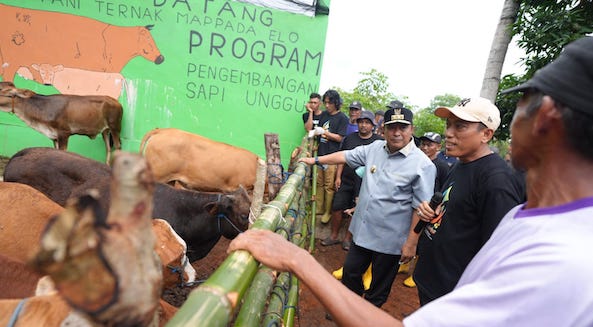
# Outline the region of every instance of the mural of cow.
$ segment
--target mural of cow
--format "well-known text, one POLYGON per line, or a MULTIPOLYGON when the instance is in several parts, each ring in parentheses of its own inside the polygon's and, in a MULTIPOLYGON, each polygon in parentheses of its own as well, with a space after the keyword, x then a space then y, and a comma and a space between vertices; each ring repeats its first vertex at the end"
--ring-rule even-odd
POLYGON ((32 64, 32 68, 40 73, 43 84, 54 86, 61 94, 84 95, 103 95, 118 99, 122 91, 122 87, 126 87, 125 79, 122 74, 118 73, 98 72, 65 67, 62 65, 53 65, 45 64, 32 64))
MULTIPOLYGON (((16 72, 22 67, 31 68, 33 64, 39 64, 43 63, 99 72, 119 73, 128 62, 135 57, 140 56, 156 64, 160 64, 164 61, 164 57, 160 52, 150 32, 153 25, 143 26, 115 26, 90 18, 63 13, 29 9, 0 4, 0 38, 1 68, 0 73, 4 80, 13 80, 16 72)), ((44 83, 38 71, 32 70, 33 79, 40 83, 44 83)))

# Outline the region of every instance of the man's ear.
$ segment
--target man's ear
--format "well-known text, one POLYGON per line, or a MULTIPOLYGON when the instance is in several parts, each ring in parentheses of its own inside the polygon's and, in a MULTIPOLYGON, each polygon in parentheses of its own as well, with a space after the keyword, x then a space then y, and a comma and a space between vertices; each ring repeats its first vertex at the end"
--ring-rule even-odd
POLYGON ((533 132, 534 136, 542 135, 545 134, 553 127, 561 126, 560 120, 562 119, 562 115, 560 111, 556 106, 554 101, 551 97, 546 95, 542 98, 542 102, 540 108, 534 113, 535 117, 533 127, 533 132))
POLYGON ((483 128, 482 131, 482 143, 488 143, 493 137, 494 131, 491 129, 487 128, 483 128))

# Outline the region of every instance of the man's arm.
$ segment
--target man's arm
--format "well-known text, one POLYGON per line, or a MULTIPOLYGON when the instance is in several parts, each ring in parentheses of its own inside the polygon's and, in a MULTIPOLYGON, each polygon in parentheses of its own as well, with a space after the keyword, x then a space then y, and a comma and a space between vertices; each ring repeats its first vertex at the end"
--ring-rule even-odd
POLYGON ((338 281, 305 250, 287 241, 281 236, 270 231, 262 230, 248 230, 238 236, 231 242, 227 251, 231 252, 237 250, 247 250, 261 263, 275 270, 292 272, 312 291, 314 295, 330 313, 336 323, 340 326, 367 326, 371 321, 373 326, 403 326, 401 322, 397 320, 384 311, 376 307, 361 297, 347 289, 343 284, 338 281))
POLYGON ((312 130, 313 126, 313 118, 314 114, 312 109, 309 106, 309 104, 306 104, 306 107, 308 111, 308 117, 306 122, 304 123, 304 127, 306 131, 308 131, 312 130))
MULTIPOLYGON (((339 151, 330 154, 318 157, 318 163, 321 164, 341 164, 346 163, 346 161, 344 151, 339 151)), ((303 162, 309 165, 311 165, 315 164, 315 158, 313 157, 306 157, 298 160, 299 162, 303 162)))

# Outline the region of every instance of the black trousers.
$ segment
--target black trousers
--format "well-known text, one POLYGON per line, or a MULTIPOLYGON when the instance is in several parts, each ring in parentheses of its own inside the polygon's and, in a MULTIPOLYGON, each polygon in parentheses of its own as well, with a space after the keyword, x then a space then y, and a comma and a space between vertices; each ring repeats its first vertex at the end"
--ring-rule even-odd
POLYGON ((376 252, 359 246, 353 243, 347 254, 343 268, 342 283, 351 290, 357 294, 362 296, 364 294, 365 299, 380 308, 386 302, 391 290, 392 285, 398 272, 399 266, 400 255, 393 255, 376 252), (372 262, 372 281, 369 289, 365 292, 362 280, 362 276, 372 262))

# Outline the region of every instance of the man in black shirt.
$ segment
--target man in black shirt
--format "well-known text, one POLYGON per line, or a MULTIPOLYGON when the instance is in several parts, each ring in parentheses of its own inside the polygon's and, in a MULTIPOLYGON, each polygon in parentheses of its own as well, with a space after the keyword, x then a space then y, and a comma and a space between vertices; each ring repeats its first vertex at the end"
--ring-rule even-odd
POLYGON ((420 148, 432 161, 435 165, 437 169, 437 177, 435 181, 435 192, 440 191, 445 182, 445 180, 449 171, 449 166, 447 162, 443 160, 438 157, 438 153, 441 148, 441 137, 438 133, 430 132, 426 132, 420 139, 420 148))
POLYGON ((323 111, 320 108, 322 100, 321 99, 321 95, 317 93, 311 93, 309 101, 305 105, 307 112, 303 113, 302 117, 304 125, 305 131, 310 131, 319 125, 319 120, 323 111))
POLYGON ((444 198, 442 203, 436 211, 430 208, 428 201, 422 202, 418 208, 420 219, 431 222, 422 230, 418 246, 419 257, 413 276, 414 280, 417 285, 421 306, 452 291, 469 262, 486 242, 504 215, 512 208, 522 202, 524 196, 517 184, 512 182, 513 172, 501 157, 493 153, 488 144, 500 123, 500 114, 498 108, 485 98, 462 99, 454 108, 438 107, 435 111, 435 115, 446 119, 445 146, 447 154, 458 158, 459 162, 453 166, 442 188, 444 198))

